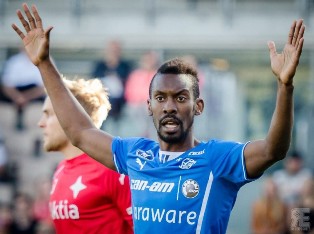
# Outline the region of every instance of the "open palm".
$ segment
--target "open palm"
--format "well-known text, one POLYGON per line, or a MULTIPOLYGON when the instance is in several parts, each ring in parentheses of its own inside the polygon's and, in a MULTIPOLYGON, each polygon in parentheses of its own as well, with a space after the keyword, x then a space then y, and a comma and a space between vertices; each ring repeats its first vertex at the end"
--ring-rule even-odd
POLYGON ((25 19, 21 11, 17 10, 17 14, 26 32, 26 35, 20 30, 16 24, 12 24, 12 27, 21 38, 24 44, 26 52, 34 65, 38 65, 42 61, 49 57, 49 34, 52 28, 52 26, 45 31, 43 30, 42 23, 41 19, 35 6, 32 7, 33 16, 30 12, 27 4, 23 4, 24 11, 26 15, 28 20, 25 19))
POLYGON ((270 53, 271 67, 273 72, 278 79, 283 83, 288 85, 293 83, 293 78, 295 74, 299 61, 302 52, 303 44, 304 39, 303 38, 305 27, 302 20, 294 22, 291 27, 288 40, 286 44, 282 53, 277 53, 276 50, 275 43, 271 41, 268 45, 270 53))

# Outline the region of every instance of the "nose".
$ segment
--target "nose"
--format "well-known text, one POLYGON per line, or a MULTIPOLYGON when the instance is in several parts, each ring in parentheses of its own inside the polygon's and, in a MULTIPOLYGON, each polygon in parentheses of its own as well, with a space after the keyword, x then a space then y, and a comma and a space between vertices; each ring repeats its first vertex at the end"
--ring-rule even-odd
POLYGON ((173 113, 177 113, 177 106, 175 100, 171 98, 168 98, 166 102, 164 104, 163 108, 163 112, 166 114, 173 113))
POLYGON ((44 126, 44 117, 42 116, 39 120, 37 124, 39 128, 43 128, 44 126))

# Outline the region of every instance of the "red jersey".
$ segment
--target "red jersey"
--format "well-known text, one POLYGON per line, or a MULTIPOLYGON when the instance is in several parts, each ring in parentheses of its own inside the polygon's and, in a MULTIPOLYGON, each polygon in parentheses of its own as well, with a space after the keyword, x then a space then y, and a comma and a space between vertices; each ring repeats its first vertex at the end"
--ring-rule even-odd
POLYGON ((126 234, 133 233, 133 226, 131 212, 131 199, 129 181, 128 177, 107 168, 87 155, 83 154, 70 160, 63 160, 58 166, 54 174, 49 205, 51 214, 56 230, 57 234, 78 234, 82 233, 101 234, 105 233, 116 234, 126 234))

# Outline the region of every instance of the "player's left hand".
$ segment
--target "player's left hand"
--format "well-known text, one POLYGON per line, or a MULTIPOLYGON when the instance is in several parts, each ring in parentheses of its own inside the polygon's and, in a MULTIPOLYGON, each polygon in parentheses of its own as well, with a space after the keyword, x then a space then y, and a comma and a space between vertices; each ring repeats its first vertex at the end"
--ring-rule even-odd
POLYGON ((293 78, 295 74, 299 61, 302 51, 304 39, 303 37, 305 29, 305 27, 302 19, 298 20, 299 21, 294 21, 290 29, 287 42, 282 53, 277 53, 274 41, 268 41, 268 46, 270 54, 271 66, 272 70, 275 75, 283 84, 288 85, 293 85, 293 78))

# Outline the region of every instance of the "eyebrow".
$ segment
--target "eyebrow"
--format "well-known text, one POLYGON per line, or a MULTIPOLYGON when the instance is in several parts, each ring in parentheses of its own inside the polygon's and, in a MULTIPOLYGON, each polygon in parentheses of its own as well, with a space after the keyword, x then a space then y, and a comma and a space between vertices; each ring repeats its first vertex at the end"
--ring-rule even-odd
MULTIPOLYGON (((176 92, 171 92, 175 94, 173 95, 178 95, 186 92, 189 93, 191 92, 187 89, 182 89, 176 92)), ((166 94, 167 92, 159 90, 157 90, 153 91, 154 96, 155 95, 160 94, 166 94)))

